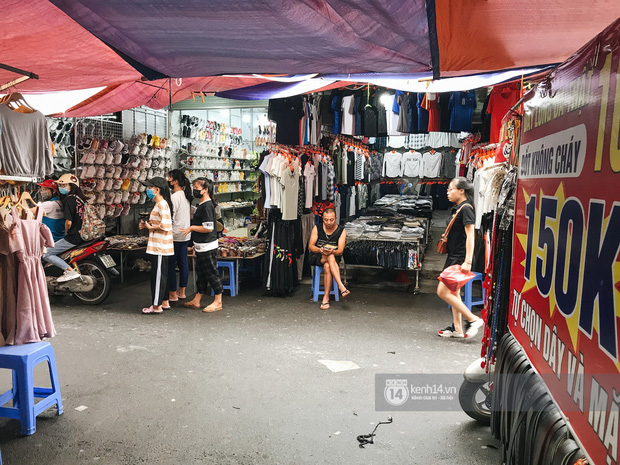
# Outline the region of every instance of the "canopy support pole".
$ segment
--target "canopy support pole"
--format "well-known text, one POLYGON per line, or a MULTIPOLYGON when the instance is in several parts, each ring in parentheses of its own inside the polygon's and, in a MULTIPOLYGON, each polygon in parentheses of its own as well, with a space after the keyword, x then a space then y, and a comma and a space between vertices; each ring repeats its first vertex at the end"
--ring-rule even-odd
POLYGON ((26 71, 12 66, 0 63, 0 68, 17 74, 21 74, 22 76, 0 86, 0 92, 6 89, 16 85, 29 79, 39 79, 39 76, 31 72, 26 71))

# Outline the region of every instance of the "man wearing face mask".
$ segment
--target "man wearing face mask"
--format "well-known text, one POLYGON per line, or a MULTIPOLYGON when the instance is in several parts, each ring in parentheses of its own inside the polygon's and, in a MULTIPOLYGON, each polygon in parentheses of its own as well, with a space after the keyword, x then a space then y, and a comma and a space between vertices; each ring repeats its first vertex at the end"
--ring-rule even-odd
POLYGON ((46 254, 42 259, 64 270, 64 274, 57 279, 58 282, 65 282, 80 277, 79 272, 73 268, 58 256, 62 253, 83 243, 80 233, 83 221, 85 197, 79 186, 79 181, 75 175, 68 173, 61 176, 56 182, 57 187, 62 199, 64 214, 65 237, 56 242, 52 248, 48 249, 46 254))
POLYGON ((63 206, 59 196, 55 181, 51 179, 47 179, 38 185, 40 188, 39 194, 41 201, 39 206, 42 208, 44 215, 42 219, 43 223, 49 228, 53 236, 54 242, 57 242, 65 237, 65 222, 63 206))

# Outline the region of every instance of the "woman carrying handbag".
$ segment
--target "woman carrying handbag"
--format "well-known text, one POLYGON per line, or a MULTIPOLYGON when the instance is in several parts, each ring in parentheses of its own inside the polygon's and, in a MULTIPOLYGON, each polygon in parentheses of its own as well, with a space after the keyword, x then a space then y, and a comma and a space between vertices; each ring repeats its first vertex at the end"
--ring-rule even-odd
MULTIPOLYGON (((448 200, 456 205, 452 209, 452 218, 437 246, 437 251, 441 253, 448 253, 444 269, 454 265, 460 265, 462 271, 467 272, 471 271, 472 260, 474 252, 474 232, 475 216, 473 198, 473 186, 466 178, 461 177, 451 180, 447 192, 448 200)), ((440 281, 437 288, 437 295, 452 307, 453 319, 453 324, 442 330, 438 330, 438 335, 442 337, 462 338, 466 337, 470 338, 475 336, 484 323, 482 319, 475 316, 462 301, 459 292, 453 294, 444 283, 440 281), (466 319, 467 331, 463 331, 462 317, 466 319)))

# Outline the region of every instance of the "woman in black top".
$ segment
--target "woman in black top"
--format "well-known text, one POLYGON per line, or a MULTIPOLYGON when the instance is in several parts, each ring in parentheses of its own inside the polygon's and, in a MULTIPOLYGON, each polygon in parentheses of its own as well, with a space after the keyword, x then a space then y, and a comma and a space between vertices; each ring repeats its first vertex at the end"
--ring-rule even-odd
MULTIPOLYGON (((461 177, 451 180, 447 192, 448 200, 456 205, 452 209, 452 216, 457 215, 448 235, 447 242, 448 254, 444 268, 454 265, 460 265, 462 271, 467 272, 471 271, 472 260, 474 251, 474 230, 475 218, 473 198, 473 186, 466 178, 461 177)), ((453 319, 453 325, 437 332, 441 337, 454 337, 459 338, 475 336, 483 324, 483 320, 475 316, 462 301, 459 292, 455 295, 440 280, 437 290, 437 295, 452 307, 453 319), (466 334, 463 334, 462 321, 463 316, 469 324, 466 334)))
POLYGON ((205 178, 197 178, 193 183, 193 196, 201 200, 192 219, 191 227, 180 230, 186 235, 191 234, 196 254, 197 288, 196 294, 192 300, 183 305, 189 308, 200 308, 202 296, 208 293, 210 285, 214 293, 214 301, 202 310, 205 312, 214 312, 222 309, 222 297, 223 289, 217 266, 217 252, 218 246, 215 209, 217 202, 214 191, 213 182, 205 178))
POLYGON ((341 279, 339 265, 340 258, 344 251, 346 240, 346 230, 336 223, 336 217, 334 208, 328 208, 324 211, 322 224, 314 227, 311 234, 308 247, 312 255, 310 262, 315 266, 322 266, 324 269, 324 295, 320 308, 325 310, 329 309, 329 298, 332 282, 332 276, 336 282, 343 297, 347 297, 351 292, 343 285, 341 279))
POLYGON ((82 226, 85 201, 85 197, 79 186, 79 180, 72 174, 68 173, 61 176, 56 182, 62 200, 65 222, 65 237, 55 242, 54 247, 48 249, 46 255, 42 256, 44 261, 51 263, 64 271, 63 275, 58 278, 56 282, 65 282, 80 277, 79 272, 59 257, 58 255, 79 245, 83 242, 80 233, 82 226))

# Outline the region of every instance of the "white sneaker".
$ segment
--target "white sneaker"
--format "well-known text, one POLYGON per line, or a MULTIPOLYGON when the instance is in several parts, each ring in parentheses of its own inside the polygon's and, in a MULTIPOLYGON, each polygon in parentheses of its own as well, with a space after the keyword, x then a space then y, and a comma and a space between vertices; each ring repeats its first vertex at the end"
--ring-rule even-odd
POLYGON ((480 318, 472 322, 471 322, 469 327, 466 332, 466 336, 467 338, 471 338, 476 336, 480 328, 484 327, 484 322, 482 318, 480 318))
POLYGON ((81 275, 74 270, 73 269, 71 270, 66 270, 57 280, 57 282, 61 283, 69 281, 80 277, 81 275))

